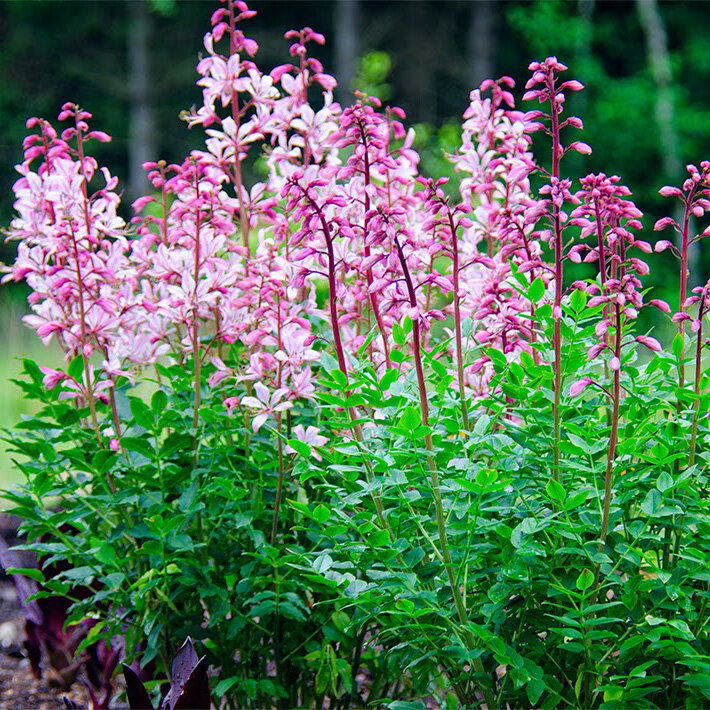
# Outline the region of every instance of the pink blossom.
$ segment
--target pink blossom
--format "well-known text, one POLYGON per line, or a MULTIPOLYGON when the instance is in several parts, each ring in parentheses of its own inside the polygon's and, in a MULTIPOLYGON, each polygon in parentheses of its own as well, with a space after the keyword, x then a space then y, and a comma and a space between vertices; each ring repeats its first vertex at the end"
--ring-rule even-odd
POLYGON ((260 411, 252 420, 252 426, 255 434, 271 415, 284 411, 292 407, 293 403, 282 398, 289 392, 286 388, 280 388, 271 393, 267 387, 259 381, 254 384, 254 391, 257 397, 251 396, 242 397, 242 405, 260 411))
MULTIPOLYGON (((314 426, 308 426, 306 430, 300 423, 292 428, 293 438, 306 444, 312 449, 323 446, 328 442, 328 438, 320 434, 318 428, 314 426)), ((315 451, 310 452, 316 460, 321 461, 322 457, 315 451)), ((287 453, 296 453, 288 444, 285 449, 287 453)))

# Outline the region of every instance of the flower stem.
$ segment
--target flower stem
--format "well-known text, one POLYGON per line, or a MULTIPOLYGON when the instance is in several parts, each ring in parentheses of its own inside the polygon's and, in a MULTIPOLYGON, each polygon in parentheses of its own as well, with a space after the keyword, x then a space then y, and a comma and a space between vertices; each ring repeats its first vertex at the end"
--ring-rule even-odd
POLYGON ((448 218, 452 241, 453 271, 454 302, 455 340, 457 360, 457 372, 459 393, 461 401, 461 409, 463 424, 465 430, 469 430, 469 422, 467 405, 464 382, 463 352, 462 341, 462 331, 459 292, 459 261, 458 242, 455 225, 451 211, 447 205, 448 218))
MULTIPOLYGON (((477 645, 474 636, 468 628, 469 622, 467 611, 458 583, 449 547, 446 526, 446 518, 444 513, 440 487, 438 470, 435 459, 431 433, 427 432, 424 437, 427 454, 427 466, 430 473, 431 486, 435 505, 436 520, 441 554, 460 624, 463 628, 463 635, 472 651, 477 645)), ((428 429, 429 425, 429 413, 426 386, 421 355, 420 324, 419 319, 412 318, 412 346, 419 391, 422 425, 428 429)), ((411 307, 416 308, 416 294, 401 244, 395 234, 394 243, 398 254, 408 293, 411 307)), ((483 684, 480 688, 489 710, 497 709, 497 702, 491 690, 483 684)), ((478 674, 486 673, 481 660, 478 656, 472 663, 475 670, 478 674)))
MULTIPOLYGON (((612 491, 613 469, 616 453, 616 448, 618 441, 619 417, 619 411, 621 395, 620 380, 620 366, 614 370, 613 401, 613 406, 609 444, 607 458, 602 522, 600 534, 599 552, 603 551, 608 532, 612 491)), ((615 348, 614 352, 616 360, 620 363, 622 334, 621 329, 621 309, 618 303, 615 303, 615 348)))

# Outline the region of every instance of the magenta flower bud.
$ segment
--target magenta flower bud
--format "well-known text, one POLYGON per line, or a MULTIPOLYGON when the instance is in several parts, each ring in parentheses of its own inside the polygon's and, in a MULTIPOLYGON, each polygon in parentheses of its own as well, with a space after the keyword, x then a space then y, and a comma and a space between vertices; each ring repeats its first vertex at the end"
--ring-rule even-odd
POLYGON ((660 231, 664 229, 668 226, 672 225, 677 227, 675 220, 671 217, 665 217, 658 220, 654 225, 654 231, 660 231))
POLYGON ((651 299, 648 304, 653 306, 665 313, 670 313, 671 311, 670 306, 666 302, 659 299, 651 299))
POLYGON ((667 185, 663 187, 659 190, 659 194, 663 196, 682 196, 682 192, 679 188, 667 185))
POLYGON ((591 384, 593 384, 593 380, 589 378, 584 378, 575 382, 570 386, 569 395, 575 397, 579 395, 591 384))
POLYGON ((111 136, 106 133, 102 131, 94 130, 87 134, 87 138, 96 140, 103 143, 110 143, 112 140, 111 136))
POLYGON ((618 371, 620 368, 620 360, 617 356, 613 356, 610 361, 610 368, 614 371, 618 371))
POLYGON ((596 358, 601 352, 607 348, 607 345, 603 343, 598 343, 591 347, 588 351, 587 356, 587 360, 592 360, 596 358))
POLYGON ((574 150, 579 153, 585 155, 591 155, 592 151, 591 147, 587 144, 583 142, 579 141, 574 141, 568 148, 568 150, 574 150))
POLYGON ((649 336, 645 336, 641 335, 636 337, 636 341, 644 345, 654 352, 662 352, 662 347, 658 340, 649 336))
POLYGON ((602 320, 597 323, 595 327, 595 335, 600 338, 604 336, 608 331, 609 326, 608 321, 602 320))

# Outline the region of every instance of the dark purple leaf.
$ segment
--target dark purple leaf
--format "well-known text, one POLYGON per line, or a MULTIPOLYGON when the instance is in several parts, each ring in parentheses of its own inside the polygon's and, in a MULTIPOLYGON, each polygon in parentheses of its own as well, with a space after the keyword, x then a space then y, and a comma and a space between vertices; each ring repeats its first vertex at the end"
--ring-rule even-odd
POLYGON ((176 702, 169 710, 209 710, 211 706, 209 683, 207 672, 207 664, 206 657, 203 656, 193 670, 176 702))
POLYGON ((126 683, 126 687, 130 710, 154 710, 150 697, 142 682, 134 670, 126 664, 122 664, 123 673, 126 683))
POLYGON ((172 668, 171 688, 161 704, 161 710, 173 710, 184 709, 201 710, 210 707, 209 685, 205 658, 199 659, 194 649, 191 639, 188 637, 177 653, 173 661, 172 668))
POLYGON ((25 625, 26 638, 24 645, 31 668, 33 676, 38 679, 41 678, 41 670, 40 666, 41 652, 41 641, 39 633, 39 625, 27 618, 25 625))
POLYGON ((87 658, 84 663, 86 674, 86 685, 91 698, 93 710, 108 710, 114 691, 113 674, 123 653, 125 644, 124 639, 119 637, 112 640, 111 646, 104 640, 99 641, 86 649, 87 658))

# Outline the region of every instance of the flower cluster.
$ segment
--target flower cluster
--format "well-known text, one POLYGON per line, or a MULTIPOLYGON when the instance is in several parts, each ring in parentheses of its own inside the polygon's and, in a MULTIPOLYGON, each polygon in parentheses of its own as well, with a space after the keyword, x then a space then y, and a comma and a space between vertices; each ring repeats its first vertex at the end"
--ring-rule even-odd
MULTIPOLYGON (((89 398, 164 356, 195 370, 209 366, 208 384, 244 383, 246 397, 229 390, 226 407, 254 413, 253 427, 314 394, 313 363, 318 360, 324 323, 329 325, 340 368, 347 373, 349 357, 363 350, 376 368, 392 369, 393 328, 410 318, 423 347, 428 346, 432 321, 453 318, 451 363, 456 372, 461 400, 485 393, 492 371, 486 355, 465 356, 473 345, 493 347, 514 360, 523 349, 535 354, 534 306, 518 291, 521 274, 555 288, 554 311, 560 317, 563 259, 600 261, 601 284, 586 287, 608 307, 598 330, 604 348, 614 302, 624 318, 633 318, 640 303, 640 276, 648 270, 642 261, 626 254, 629 247, 651 248, 631 236, 640 216, 616 178, 589 176, 576 196, 559 173, 559 161, 567 151, 590 152, 579 140, 563 148, 559 132, 567 125, 581 129, 579 118, 560 119, 565 90, 580 90, 581 84, 555 78, 566 67, 553 58, 533 64, 525 98, 551 104, 549 113, 515 111, 510 77, 484 82, 472 95, 464 116, 461 148, 451 159, 460 177, 460 196, 454 201, 444 183, 420 178, 413 131, 404 128, 405 113, 359 93, 354 104, 343 109, 333 99, 334 80, 308 52, 309 45, 322 45, 325 39, 311 28, 285 33, 292 61, 263 74, 255 62, 259 46, 238 28, 254 14, 244 2, 229 1, 212 16, 212 30, 204 37, 205 55, 196 66, 204 103, 184 117, 190 126, 205 130, 205 144, 178 165, 146 164, 155 192, 134 202, 135 216, 127 226, 117 215, 117 181, 103 168, 105 186, 91 188, 99 166, 84 152, 88 140, 110 140, 87 126, 89 114, 68 103, 59 118, 73 123, 59 136, 49 123, 35 118, 27 125, 40 129, 26 140, 11 238, 21 240, 17 260, 6 279, 27 280, 32 287, 30 324, 46 342, 55 334, 68 356, 85 358, 85 382, 73 388, 89 398), (561 238, 566 204, 580 204, 571 221, 598 239, 593 248, 580 244, 564 252, 561 238), (551 171, 537 167, 531 152, 531 133, 544 129, 554 139, 551 171), (269 170, 265 180, 246 186, 242 166, 248 154, 262 150, 269 170), (538 169, 549 177, 538 196, 532 194, 529 175, 538 169), (555 251, 556 263, 549 266, 542 257, 545 242, 555 251), (225 358, 225 348, 236 344, 240 363, 225 358), (472 337, 463 347, 463 321, 470 322, 472 337), (323 97, 316 108, 310 100, 317 86, 323 97), (326 306, 316 294, 326 286, 326 306)), ((68 378, 50 378, 55 386, 70 387, 68 378)), ((695 195, 692 210, 705 209, 705 201, 695 195)))

